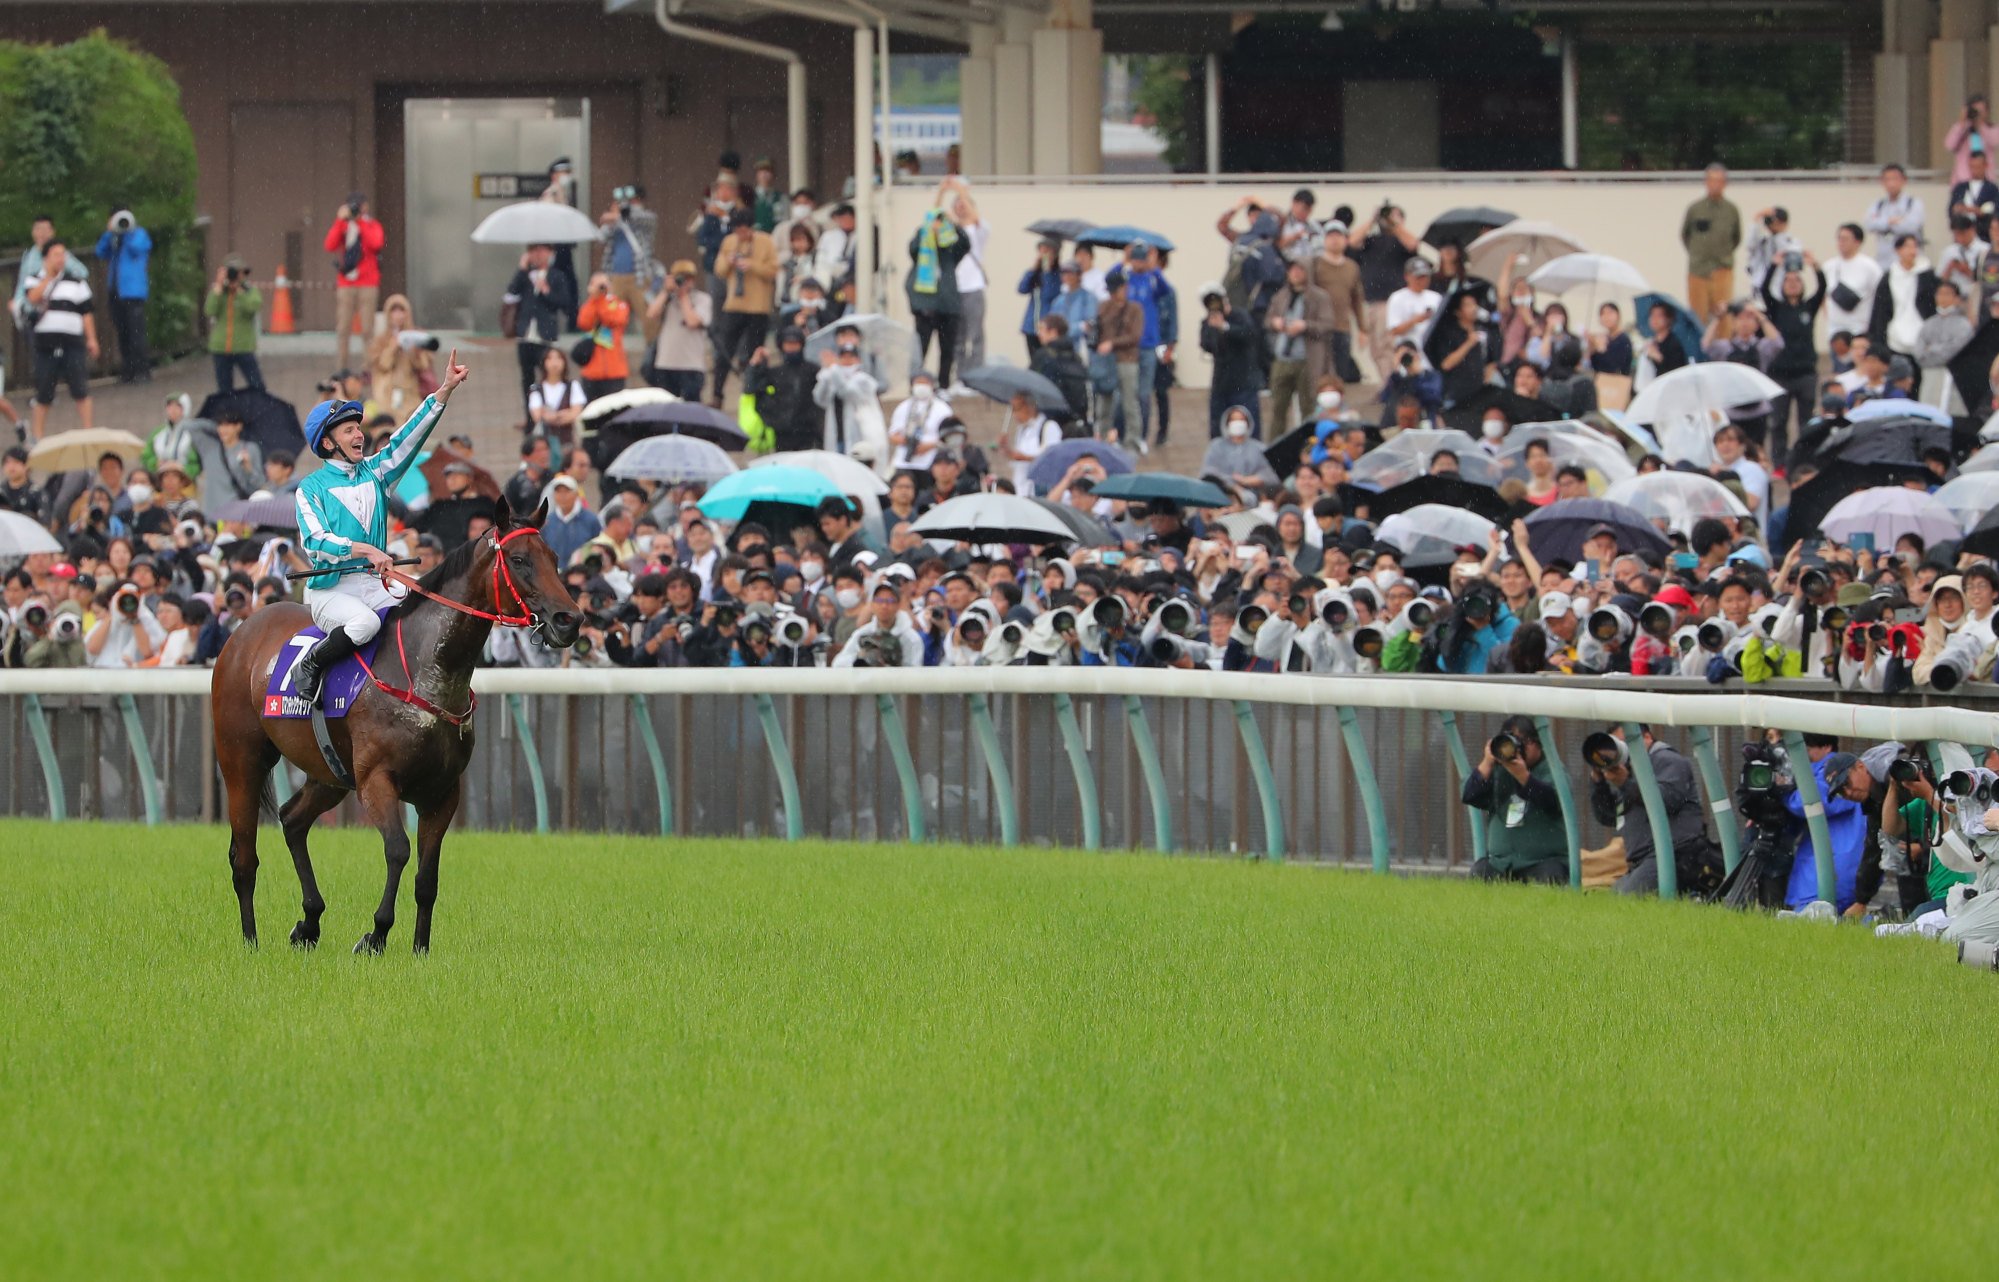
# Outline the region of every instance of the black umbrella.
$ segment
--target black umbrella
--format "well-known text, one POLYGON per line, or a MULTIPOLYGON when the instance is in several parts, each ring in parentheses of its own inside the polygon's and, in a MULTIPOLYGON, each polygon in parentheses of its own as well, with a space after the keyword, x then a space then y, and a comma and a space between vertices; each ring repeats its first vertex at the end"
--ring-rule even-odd
POLYGON ((1015 393, 1026 392, 1033 397, 1037 407, 1042 413, 1067 417, 1073 413, 1060 388, 1047 378, 1035 372, 1010 365, 988 364, 961 373, 959 377, 965 385, 1002 404, 1010 403, 1015 393))
POLYGON ((1899 485, 1912 480, 1926 483, 1935 480, 1927 468, 1904 463, 1859 463, 1833 458, 1815 476, 1793 486, 1783 536, 1786 545, 1816 535, 1824 518, 1840 500, 1861 489, 1899 485))
POLYGON ((1961 541, 1958 550, 1960 556, 1967 553, 1986 558, 1999 558, 1999 510, 1987 513, 1961 541))
POLYGON ((1664 557, 1671 552, 1671 544, 1648 519, 1629 506, 1599 498, 1577 498, 1555 501, 1526 518, 1531 551, 1542 563, 1579 561, 1582 547, 1592 529, 1601 524, 1612 527, 1620 553, 1649 549, 1664 557))
POLYGON ((1074 241, 1091 231, 1095 224, 1087 220, 1070 218, 1045 218, 1029 224, 1025 230, 1035 235, 1065 241, 1074 241))
POLYGON ((1989 381, 1992 364, 1999 356, 1999 322, 1987 318, 1966 346, 1946 364, 1954 384, 1973 418, 1982 420, 1994 405, 1993 392, 1989 381))
POLYGON ((1483 206, 1451 208, 1436 217, 1422 236, 1424 242, 1439 248, 1448 243, 1455 243, 1461 246, 1467 246, 1480 235, 1516 220, 1518 215, 1511 212, 1483 206))
POLYGON ((1070 528, 1074 536, 1073 542, 1080 547, 1113 547, 1119 542, 1105 525, 1091 514, 1068 505, 1034 497, 1030 501, 1048 510, 1070 528))
POLYGON ((203 401, 197 414, 201 418, 214 421, 225 411, 237 411, 243 418, 243 438, 257 443, 267 456, 276 449, 296 454, 303 446, 303 435, 300 417, 292 404, 266 392, 244 389, 229 393, 213 393, 203 401))
POLYGON ((1439 504, 1467 510, 1496 523, 1505 519, 1509 506, 1492 488, 1474 483, 1452 474, 1423 476, 1385 490, 1370 499, 1368 505, 1369 519, 1376 524, 1388 517, 1422 504, 1439 504))
POLYGON ((711 442, 726 450, 741 450, 748 445, 748 436, 733 420, 721 412, 694 402, 679 401, 635 406, 600 424, 595 431, 584 433, 585 447, 599 471, 608 467, 626 448, 640 440, 675 432, 711 442))
POLYGON ((1819 450, 1822 458, 1857 463, 1878 463, 1922 465, 1924 451, 1933 448, 1952 449, 1952 429, 1922 415, 1897 415, 1854 423, 1843 439, 1831 440, 1819 450))
POLYGON ((287 497, 268 498, 236 500, 219 505, 210 515, 217 521, 247 524, 258 527, 298 529, 295 500, 287 497))
POLYGON ((1486 409, 1497 407, 1505 414, 1510 425, 1556 421, 1565 417, 1558 407, 1542 400, 1520 395, 1506 388, 1487 385, 1443 412, 1445 427, 1460 430, 1477 438, 1486 409))

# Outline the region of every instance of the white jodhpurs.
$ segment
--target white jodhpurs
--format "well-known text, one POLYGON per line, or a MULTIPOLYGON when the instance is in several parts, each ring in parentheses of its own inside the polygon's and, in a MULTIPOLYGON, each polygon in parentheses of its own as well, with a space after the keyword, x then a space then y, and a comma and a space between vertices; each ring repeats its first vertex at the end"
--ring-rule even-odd
POLYGON ((344 576, 328 588, 308 588, 305 600, 315 625, 330 635, 337 629, 344 630, 355 645, 360 646, 373 638, 380 629, 380 620, 376 612, 398 603, 403 598, 389 590, 379 578, 357 573, 344 576))

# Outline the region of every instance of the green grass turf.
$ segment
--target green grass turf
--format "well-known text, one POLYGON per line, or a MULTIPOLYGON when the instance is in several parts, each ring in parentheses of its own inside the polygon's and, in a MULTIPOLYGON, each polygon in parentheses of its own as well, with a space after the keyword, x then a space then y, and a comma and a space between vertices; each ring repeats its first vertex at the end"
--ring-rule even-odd
POLYGON ((260 953, 239 945, 219 829, 0 823, 0 1272, 11 1278, 285 1277, 1532 1278, 1964 1276, 1990 1268, 1977 1225, 1990 1209, 1990 1110, 1984 1087, 1999 981, 1957 966, 1944 946, 1678 905, 1206 860, 1039 851, 463 835, 447 845, 434 955, 409 956, 409 882, 388 957, 351 957, 380 887, 379 844, 365 833, 323 833, 317 843, 330 912, 320 953, 289 950, 297 885, 275 833, 264 832, 260 953))

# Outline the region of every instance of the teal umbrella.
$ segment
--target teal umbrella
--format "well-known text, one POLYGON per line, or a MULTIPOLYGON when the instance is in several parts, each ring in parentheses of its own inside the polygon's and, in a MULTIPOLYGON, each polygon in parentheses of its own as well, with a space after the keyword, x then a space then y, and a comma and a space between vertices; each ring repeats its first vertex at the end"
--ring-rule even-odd
POLYGON ((1099 498, 1138 501, 1172 500, 1186 506, 1200 508, 1228 507, 1233 500, 1218 486, 1211 482, 1179 474, 1163 472, 1143 472, 1110 477, 1096 486, 1093 492, 1099 498))
POLYGON ((752 503, 766 502, 808 507, 816 506, 822 498, 842 495, 837 486, 820 473, 803 468, 773 466, 748 469, 723 477, 708 490, 697 506, 704 515, 719 520, 739 520, 752 503))

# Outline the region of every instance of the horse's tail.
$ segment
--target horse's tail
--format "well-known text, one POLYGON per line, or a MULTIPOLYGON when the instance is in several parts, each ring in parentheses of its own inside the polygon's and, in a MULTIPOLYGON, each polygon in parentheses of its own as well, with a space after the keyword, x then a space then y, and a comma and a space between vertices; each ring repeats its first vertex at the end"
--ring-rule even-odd
MULTIPOLYGON (((263 817, 274 825, 280 823, 279 805, 272 773, 267 773, 263 778, 259 795, 259 808, 263 817)), ((272 769, 283 769, 282 762, 272 769)))

